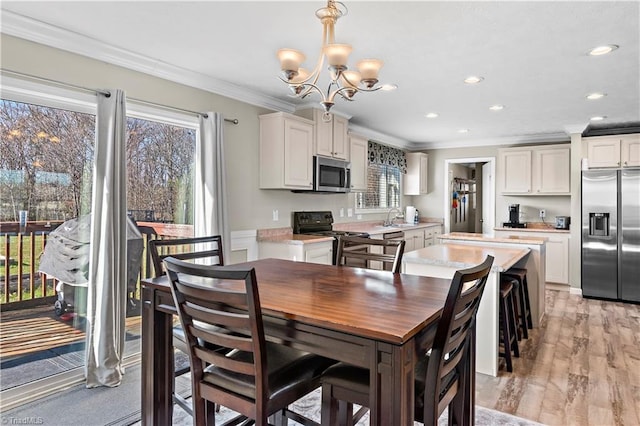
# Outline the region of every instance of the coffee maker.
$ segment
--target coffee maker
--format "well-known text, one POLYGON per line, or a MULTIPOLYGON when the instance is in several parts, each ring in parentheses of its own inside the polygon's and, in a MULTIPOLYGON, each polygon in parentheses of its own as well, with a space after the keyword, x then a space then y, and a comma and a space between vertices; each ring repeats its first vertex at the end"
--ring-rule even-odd
POLYGON ((504 227, 517 228, 523 228, 526 226, 524 223, 520 223, 520 215, 519 204, 512 204, 508 206, 509 210, 509 222, 504 222, 503 225, 504 227))

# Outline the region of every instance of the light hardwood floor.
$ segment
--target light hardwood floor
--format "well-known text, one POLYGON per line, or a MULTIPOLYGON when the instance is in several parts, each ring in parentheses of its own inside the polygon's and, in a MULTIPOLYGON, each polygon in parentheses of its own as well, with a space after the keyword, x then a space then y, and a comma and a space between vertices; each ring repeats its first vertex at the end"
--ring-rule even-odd
POLYGON ((640 305, 589 299, 563 291, 546 289, 546 314, 540 328, 530 331, 529 339, 520 341, 521 357, 515 359, 513 373, 508 373, 501 364, 498 378, 477 374, 476 401, 478 405, 549 425, 640 425, 640 305))

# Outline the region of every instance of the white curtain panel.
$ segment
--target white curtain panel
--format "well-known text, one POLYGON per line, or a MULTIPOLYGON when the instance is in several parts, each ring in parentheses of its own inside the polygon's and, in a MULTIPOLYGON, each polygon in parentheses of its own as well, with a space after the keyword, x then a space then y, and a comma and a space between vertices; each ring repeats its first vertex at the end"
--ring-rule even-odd
POLYGON ((224 120, 222 114, 207 111, 206 116, 200 114, 199 123, 199 137, 196 143, 194 189, 194 236, 198 237, 202 236, 221 235, 223 244, 223 254, 226 264, 230 259, 230 231, 228 221, 228 211, 226 173, 224 146, 224 120))
POLYGON ((87 387, 107 386, 111 387, 120 385, 123 373, 122 361, 124 349, 126 303, 127 293, 126 176, 126 96, 122 90, 110 90, 111 96, 98 95, 92 203, 92 222, 91 226, 89 279, 87 297, 87 319, 85 373, 87 387))

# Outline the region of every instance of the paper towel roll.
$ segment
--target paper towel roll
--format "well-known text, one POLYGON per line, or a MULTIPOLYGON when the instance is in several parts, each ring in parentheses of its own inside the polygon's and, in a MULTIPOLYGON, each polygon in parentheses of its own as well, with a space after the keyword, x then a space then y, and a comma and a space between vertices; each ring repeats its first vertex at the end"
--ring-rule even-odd
POLYGON ((406 206, 405 215, 405 222, 408 223, 414 223, 415 212, 416 210, 414 206, 406 206))

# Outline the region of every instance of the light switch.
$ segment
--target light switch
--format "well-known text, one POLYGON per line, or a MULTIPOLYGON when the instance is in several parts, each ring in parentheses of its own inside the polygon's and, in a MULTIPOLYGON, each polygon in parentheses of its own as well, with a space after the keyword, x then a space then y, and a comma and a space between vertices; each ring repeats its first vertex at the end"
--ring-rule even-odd
POLYGON ((353 215, 353 210, 352 208, 348 208, 347 213, 348 217, 352 217, 353 215))
POLYGON ((340 217, 344 217, 344 208, 341 208, 339 214, 340 217))
POLYGON ((273 221, 278 221, 279 219, 279 211, 276 209, 274 209, 272 213, 273 215, 273 221))

